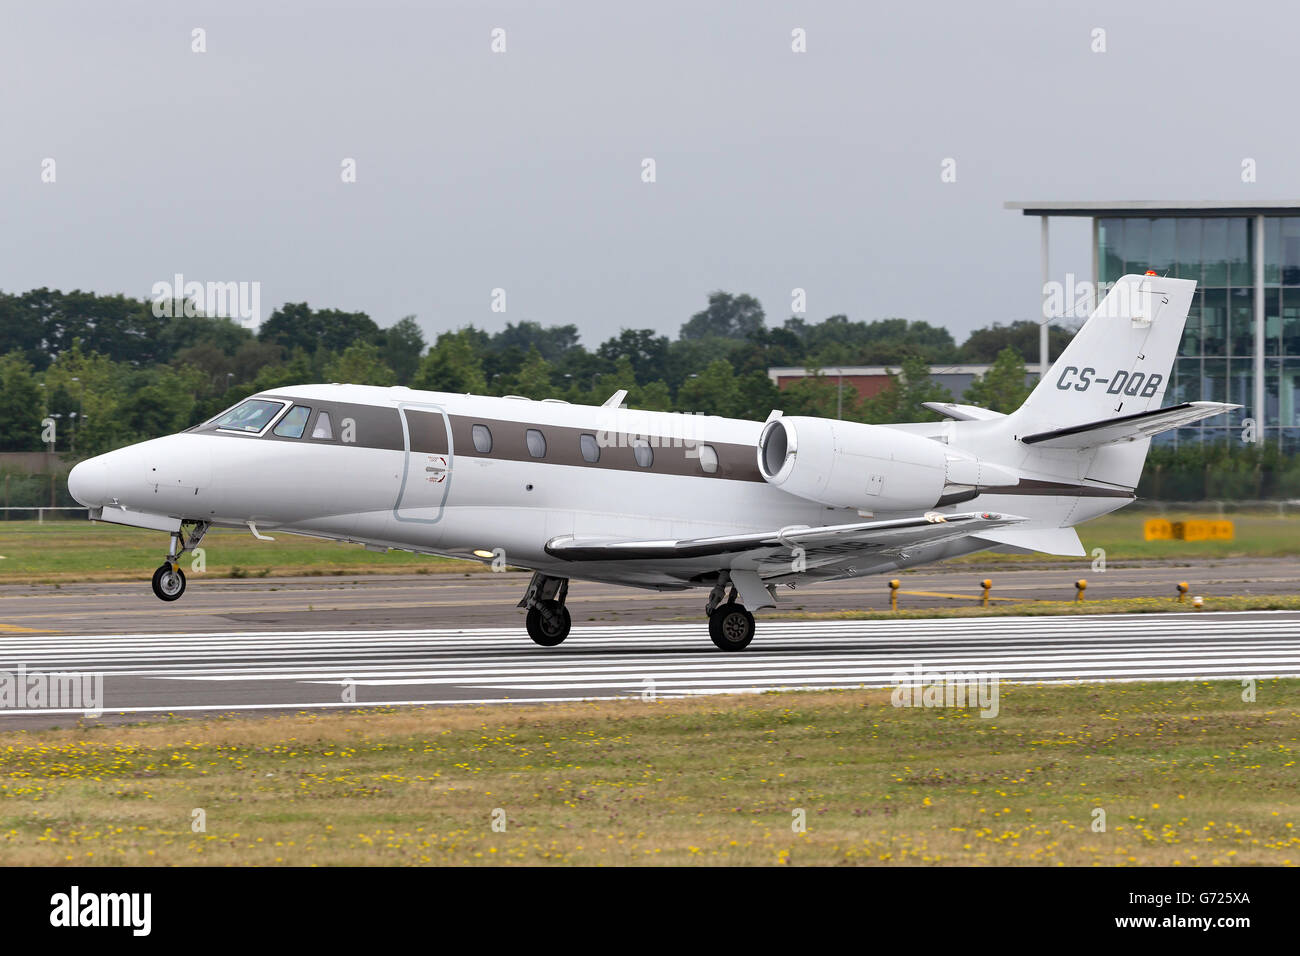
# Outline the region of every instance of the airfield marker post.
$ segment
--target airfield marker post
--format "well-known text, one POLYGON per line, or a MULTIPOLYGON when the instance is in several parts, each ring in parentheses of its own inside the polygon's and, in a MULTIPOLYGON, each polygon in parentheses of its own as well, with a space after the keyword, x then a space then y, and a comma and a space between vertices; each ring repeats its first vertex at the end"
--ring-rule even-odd
POLYGON ((901 583, 898 579, 892 579, 888 582, 890 589, 890 599, 891 611, 897 612, 898 608, 897 604, 898 598, 898 593, 901 583))
POLYGON ((1075 582, 1076 591, 1075 602, 1078 603, 1083 601, 1087 583, 1086 579, 1080 579, 1075 582))
POLYGON ((983 607, 988 607, 992 583, 991 579, 986 578, 980 583, 983 590, 981 602, 983 607))

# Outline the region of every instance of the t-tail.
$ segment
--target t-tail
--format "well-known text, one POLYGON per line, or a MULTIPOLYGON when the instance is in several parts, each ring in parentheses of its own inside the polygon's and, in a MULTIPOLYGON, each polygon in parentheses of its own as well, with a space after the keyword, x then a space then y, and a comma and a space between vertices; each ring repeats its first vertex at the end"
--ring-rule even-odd
POLYGON ((1148 276, 1124 275, 1113 286, 1022 406, 1006 420, 1026 453, 1021 462, 1030 470, 1059 474, 1131 490, 1138 482, 1152 435, 1241 407, 1217 402, 1187 402, 1162 408, 1196 284, 1193 280, 1148 276))

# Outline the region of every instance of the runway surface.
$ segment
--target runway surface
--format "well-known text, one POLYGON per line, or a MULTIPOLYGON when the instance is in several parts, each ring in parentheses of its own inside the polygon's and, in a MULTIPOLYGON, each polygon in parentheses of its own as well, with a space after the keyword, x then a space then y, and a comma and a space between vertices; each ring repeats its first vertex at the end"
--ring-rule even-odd
MULTIPOLYGON (((758 636, 747 651, 728 655, 710 645, 703 623, 626 626, 576 626, 563 646, 547 649, 531 645, 521 628, 312 630, 74 634, 55 638, 37 633, 0 633, 0 672, 65 673, 103 674, 102 721, 138 720, 170 713, 297 711, 388 705, 528 702, 749 692, 780 689, 891 686, 918 664, 926 674, 977 672, 1013 681, 1142 680, 1300 676, 1300 612, 1245 612, 1169 615, 808 622, 761 621, 758 636)), ((10 707, 0 711, 0 730, 72 723, 85 708, 10 707)))
MULTIPOLYGON (((0 631, 64 634, 341 629, 406 629, 523 626, 522 612, 515 608, 529 577, 519 572, 385 576, 356 575, 288 578, 209 578, 191 572, 185 595, 173 604, 159 602, 149 589, 149 568, 138 580, 54 585, 0 585, 0 631)), ((1072 600, 1075 580, 1086 577, 1088 598, 1147 596, 1174 597, 1177 582, 1186 580, 1196 595, 1294 594, 1300 592, 1298 562, 1293 559, 1223 559, 1184 565, 1112 563, 1105 572, 1092 571, 1089 558, 1054 568, 936 566, 903 573, 901 608, 968 605, 980 592, 979 581, 991 576, 994 600, 1072 600)), ((567 599, 575 624, 703 623, 704 591, 658 592, 574 580, 567 599)), ((779 589, 780 606, 775 613, 889 608, 887 578, 878 576, 811 586, 794 591, 779 589)))

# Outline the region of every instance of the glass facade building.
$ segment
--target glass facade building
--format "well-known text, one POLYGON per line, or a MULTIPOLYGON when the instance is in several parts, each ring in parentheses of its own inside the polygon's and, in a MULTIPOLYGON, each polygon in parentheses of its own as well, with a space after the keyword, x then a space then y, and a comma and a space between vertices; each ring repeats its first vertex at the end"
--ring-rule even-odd
MULTIPOLYGON (((1106 285, 1125 275, 1150 271, 1198 281, 1165 404, 1201 400, 1231 402, 1244 406, 1235 412, 1168 433, 1156 440, 1167 442, 1240 440, 1244 419, 1254 418, 1260 442, 1279 442, 1286 451, 1300 450, 1300 202, 1243 205, 1237 203, 1083 203, 1072 206, 1022 203, 1007 204, 1037 216, 1087 216, 1093 220, 1093 281, 1106 285)), ((1043 226, 1045 259, 1047 231, 1043 226)))

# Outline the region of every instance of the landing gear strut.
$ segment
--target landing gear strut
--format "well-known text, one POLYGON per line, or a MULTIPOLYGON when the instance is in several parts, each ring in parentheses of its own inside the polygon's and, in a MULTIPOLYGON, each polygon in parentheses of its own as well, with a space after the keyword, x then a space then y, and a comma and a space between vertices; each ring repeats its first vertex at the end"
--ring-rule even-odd
POLYGON ((567 596, 568 579, 552 577, 535 572, 523 598, 517 606, 528 608, 526 625, 530 638, 539 645, 547 647, 559 646, 567 637, 571 629, 571 616, 564 602, 567 596))
POLYGON ((209 522, 191 522, 191 529, 187 532, 183 522, 180 532, 171 535, 169 552, 165 561, 153 574, 152 587, 156 596, 163 601, 170 602, 177 600, 183 595, 186 585, 186 578, 178 563, 182 555, 198 546, 209 526, 209 522))

